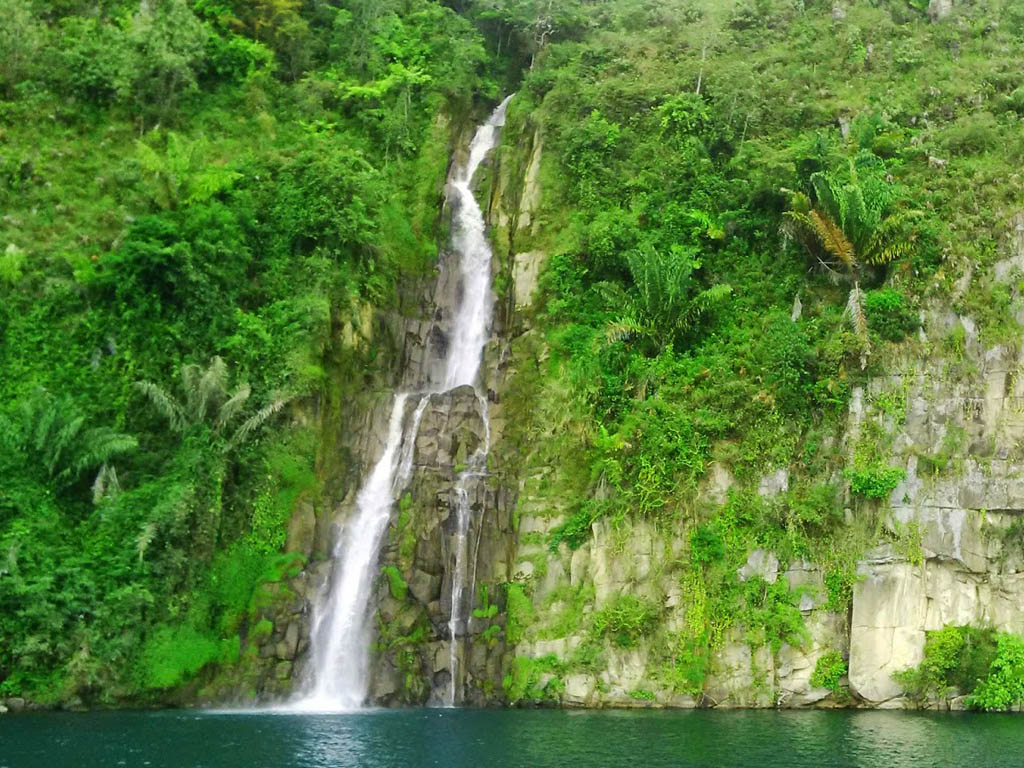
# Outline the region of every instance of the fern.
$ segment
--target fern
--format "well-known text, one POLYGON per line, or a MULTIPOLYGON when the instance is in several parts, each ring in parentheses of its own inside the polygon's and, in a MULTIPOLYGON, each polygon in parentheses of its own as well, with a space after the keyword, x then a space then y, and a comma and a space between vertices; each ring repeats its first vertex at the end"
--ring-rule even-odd
POLYGON ((866 361, 871 349, 864 303, 865 297, 858 284, 855 284, 848 297, 845 313, 850 319, 856 337, 860 346, 860 360, 862 369, 866 368, 866 361))
POLYGON ((618 318, 605 326, 605 340, 608 345, 633 338, 646 338, 656 343, 661 350, 693 328, 698 319, 730 294, 731 288, 726 285, 720 285, 701 291, 695 272, 700 265, 694 251, 676 246, 665 256, 649 248, 630 254, 626 261, 633 280, 633 289, 629 292, 610 286, 600 289, 608 304, 619 306, 622 310, 618 318))
POLYGON ((106 427, 85 429, 86 419, 75 407, 70 397, 56 398, 39 388, 31 397, 21 402, 16 410, 16 421, 6 418, 0 421, 0 436, 11 450, 20 453, 42 469, 47 479, 63 486, 75 483, 85 472, 99 467, 102 474, 104 466, 117 457, 135 450, 138 446, 135 438, 106 427))

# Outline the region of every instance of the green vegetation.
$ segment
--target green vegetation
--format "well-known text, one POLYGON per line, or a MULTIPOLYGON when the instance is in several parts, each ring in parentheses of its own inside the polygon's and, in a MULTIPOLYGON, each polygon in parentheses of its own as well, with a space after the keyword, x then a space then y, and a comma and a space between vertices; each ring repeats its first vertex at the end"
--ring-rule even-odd
POLYGON ((650 601, 631 595, 620 595, 615 601, 595 614, 593 624, 593 631, 596 636, 607 637, 619 648, 634 648, 642 637, 650 633, 659 619, 660 607, 650 601))
MULTIPOLYGON (((523 177, 542 135, 541 204, 530 227, 497 234, 507 253, 541 250, 547 254, 529 340, 518 340, 517 388, 505 402, 513 417, 508 462, 521 469, 531 501, 547 498, 562 517, 548 534, 548 550, 565 558, 590 543, 613 549, 641 523, 664 536, 655 556, 658 583, 678 582, 684 629, 670 632, 658 610, 640 632, 617 632, 611 606, 576 612, 567 592, 543 596, 560 607, 555 618, 536 605, 535 637, 587 636, 587 659, 598 639, 614 647, 649 640, 651 671, 669 688, 699 694, 716 649, 741 637, 755 648, 807 643, 800 601, 847 614, 862 553, 886 539, 912 563, 923 561, 920 529, 888 523, 887 499, 907 476, 893 436, 908 421, 910 376, 867 398, 856 434, 847 433, 850 393, 892 373, 896 360, 933 351, 968 374, 965 330, 945 348, 931 326, 918 338, 924 310, 952 304, 978 324, 984 342, 1020 336, 1011 323, 1015 278, 993 278, 1021 184, 1010 176, 1024 154, 1013 93, 1021 86, 1012 68, 1021 43, 1002 4, 957 6, 953 19, 933 23, 918 5, 886 0, 845 4, 840 15, 823 3, 644 3, 617 0, 593 6, 584 26, 567 22, 536 55, 510 108, 502 160, 514 185, 523 177), (824 589, 790 588, 780 575, 805 560, 823 571, 824 589), (777 558, 777 573, 737 575, 757 550, 777 558), (972 269, 983 289, 957 293, 956 280, 972 269), (925 95, 918 86, 926 71, 932 89, 925 95), (977 304, 981 292, 992 294, 991 307, 977 304)), ((964 437, 952 423, 935 465, 957 467, 964 437)), ((820 678, 837 685, 841 659, 831 658, 820 678)), ((940 471, 920 455, 918 476, 940 471)))
POLYGON ((969 707, 999 712, 1024 705, 1024 639, 1015 634, 996 631, 990 627, 950 626, 927 633, 923 660, 919 666, 897 674, 896 678, 917 700, 944 699, 952 695, 967 695, 966 703, 969 707))
POLYGON ((408 593, 408 583, 404 580, 400 571, 395 566, 384 566, 383 573, 387 579, 390 593, 393 598, 400 601, 404 601, 408 593))
MULTIPOLYGON (((924 658, 919 666, 897 674, 896 678, 907 690, 910 695, 922 700, 932 697, 942 699, 954 691, 959 695, 972 694, 989 675, 999 651, 1000 635, 990 628, 948 625, 939 630, 928 632, 924 649, 924 658)), ((1006 652, 1010 651, 1011 641, 1006 644, 1006 652)), ((994 682, 997 687, 1003 684, 994 682)), ((1020 638, 1013 638, 1019 643, 1020 638)))
POLYGON ((816 664, 810 680, 811 686, 826 688, 835 693, 840 692, 840 680, 847 672, 847 665, 841 653, 832 649, 819 657, 816 664))
POLYGON ((506 608, 506 639, 509 645, 517 645, 523 638, 525 629, 530 623, 534 615, 533 605, 521 584, 510 583, 505 586, 506 608))
POLYGON ((350 382, 370 381, 385 358, 365 319, 367 307, 399 308, 398 276, 429 274, 436 253, 440 196, 453 131, 498 93, 487 67, 485 40, 470 19, 433 0, 327 3, 156 0, 152 2, 1 0, 5 28, 0 33, 0 443, 0 681, 3 692, 47 702, 149 701, 195 680, 216 690, 216 678, 258 685, 256 648, 278 603, 294 599, 283 582, 301 568, 301 558, 284 554, 288 521, 300 504, 317 507, 323 479, 314 472, 317 436, 305 426, 311 404, 350 382))
MULTIPOLYGON (((892 371, 893 361, 927 347, 956 377, 972 374, 971 342, 1017 344, 1020 275, 1000 264, 1008 222, 1024 193, 1024 92, 1019 69, 1024 17, 1015 3, 963 2, 948 20, 930 20, 921 1, 876 0, 847 3, 709 0, 258 0, 0 0, 0 591, 0 691, 50 703, 155 703, 260 677, 260 649, 286 627, 277 612, 296 600, 287 583, 305 564, 290 536, 351 484, 356 465, 335 443, 359 397, 391 380, 400 344, 387 317, 415 314, 447 233, 439 215, 452 144, 504 93, 515 92, 489 193, 496 211, 497 290, 505 308, 513 271, 509 254, 546 254, 528 333, 510 340, 515 390, 504 394, 500 471, 561 517, 531 559, 537 581, 482 587, 474 618, 486 619, 488 648, 504 640, 513 661, 503 690, 510 701, 555 701, 569 669, 599 672, 605 652, 648 646, 652 676, 670 689, 699 694, 717 649, 740 637, 755 648, 807 643, 800 605, 810 588, 790 588, 785 570, 807 560, 823 569, 825 607, 843 613, 850 606, 858 556, 887 537, 913 563, 922 558, 920 529, 885 524, 885 501, 906 477, 894 456, 893 429, 908 421, 907 384, 870 397, 856 435, 846 434, 850 394, 892 371), (578 583, 534 604, 538 583, 599 531, 624 544, 639 521, 660 536, 657 578, 678 587, 678 624, 661 602, 624 594, 596 610, 593 586, 578 583), (585 638, 569 660, 515 656, 517 643, 576 635, 585 638), (960 314, 944 338, 917 335, 926 310, 948 306, 960 314), (527 166, 535 156, 540 197, 525 221, 527 166)), ((957 687, 987 709, 1018 703, 1019 648, 1010 637, 961 628, 930 639, 925 664, 906 684, 922 697, 957 687)), ((388 540, 398 558, 383 570, 391 595, 407 609, 422 501, 403 496, 388 540)), ((425 616, 408 614, 382 628, 381 643, 416 696, 428 689, 415 654, 432 632, 425 616)), ((917 457, 920 478, 961 469, 967 433, 950 423, 938 451, 917 457)), ((814 678, 835 691, 843 663, 830 652, 814 678)))

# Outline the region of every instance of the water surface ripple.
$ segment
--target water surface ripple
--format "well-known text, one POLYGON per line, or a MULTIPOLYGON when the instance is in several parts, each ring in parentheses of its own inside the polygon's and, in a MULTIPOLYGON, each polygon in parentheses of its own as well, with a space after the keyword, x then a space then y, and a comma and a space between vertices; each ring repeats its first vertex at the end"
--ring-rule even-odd
POLYGON ((661 768, 910 768, 928 767, 1017 768, 1024 763, 1024 724, 1017 715, 996 715, 821 711, 622 711, 380 710, 344 715, 250 713, 245 714, 168 711, 154 712, 42 713, 0 717, 0 768, 144 766, 154 768, 372 768, 444 766, 448 768, 587 768, 591 766, 661 768))

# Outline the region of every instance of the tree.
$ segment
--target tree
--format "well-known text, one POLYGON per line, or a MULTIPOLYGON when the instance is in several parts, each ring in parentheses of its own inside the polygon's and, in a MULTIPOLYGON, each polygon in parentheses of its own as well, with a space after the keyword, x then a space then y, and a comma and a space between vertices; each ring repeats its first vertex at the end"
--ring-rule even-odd
POLYGON ((605 291, 616 305, 623 307, 620 317, 606 327, 606 338, 609 344, 634 337, 652 340, 660 351, 692 329, 702 316, 724 301, 731 294, 731 287, 723 283, 702 290, 696 274, 701 265, 693 250, 675 246, 667 256, 657 253, 653 248, 647 247, 630 254, 627 261, 633 283, 632 290, 625 291, 617 283, 604 283, 605 291))
POLYGON ((484 19, 494 19, 512 29, 519 39, 519 47, 530 55, 530 68, 533 69, 537 56, 555 36, 563 36, 585 25, 587 16, 579 0, 504 0, 480 0, 476 4, 477 14, 484 19))
POLYGON ((897 196, 895 187, 887 180, 883 161, 868 151, 861 151, 850 163, 846 177, 830 171, 814 173, 810 178, 814 199, 803 193, 783 189, 790 197, 790 209, 784 213, 784 231, 800 242, 822 268, 833 276, 853 283, 845 310, 860 345, 861 367, 865 367, 870 348, 864 303, 866 295, 860 286, 867 267, 886 265, 908 254, 914 245, 910 222, 921 214, 912 210, 896 210, 897 196))
POLYGON ((228 388, 228 366, 221 357, 214 356, 207 367, 194 364, 182 365, 180 372, 184 399, 179 401, 158 385, 147 381, 137 381, 135 387, 148 398, 158 412, 167 419, 173 432, 186 433, 203 426, 209 429, 211 436, 221 442, 221 450, 226 453, 245 440, 271 416, 281 410, 287 400, 275 399, 242 422, 227 439, 222 440, 227 428, 241 413, 251 394, 249 383, 240 384, 232 393, 228 388))
POLYGON ((25 79, 34 69, 36 56, 42 46, 43 36, 43 28, 34 17, 29 3, 24 0, 0 0, 0 17, 4 20, 0 27, 0 88, 8 89, 25 79))
POLYGON ((167 118, 173 114, 182 95, 197 89, 197 72, 206 55, 207 29, 183 0, 143 0, 128 26, 128 35, 133 47, 132 55, 126 59, 125 65, 128 70, 124 79, 131 92, 121 94, 129 97, 143 110, 155 110, 159 117, 167 118))
POLYGON ((0 414, 0 445, 13 455, 20 455, 26 467, 41 475, 43 480, 61 489, 74 485, 88 472, 98 470, 93 486, 95 501, 119 489, 117 476, 111 461, 136 449, 137 442, 135 438, 108 427, 86 427, 86 417, 76 408, 70 396, 57 398, 41 388, 19 403, 11 417, 0 414))

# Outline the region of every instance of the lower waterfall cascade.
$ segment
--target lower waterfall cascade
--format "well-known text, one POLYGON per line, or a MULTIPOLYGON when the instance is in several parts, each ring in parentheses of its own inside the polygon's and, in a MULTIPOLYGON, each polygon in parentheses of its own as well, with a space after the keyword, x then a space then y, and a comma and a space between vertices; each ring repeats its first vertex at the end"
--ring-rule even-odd
POLYGON ((397 392, 392 400, 383 450, 358 491, 352 516, 343 522, 333 544, 331 571, 313 606, 309 663, 304 684, 286 708, 302 712, 351 711, 366 706, 370 682, 371 602, 381 546, 392 512, 414 471, 415 447, 421 420, 431 396, 469 385, 474 389, 486 436, 457 475, 454 491, 455 534, 451 578, 451 609, 448 623, 450 678, 445 704, 452 707, 458 703, 459 673, 458 645, 465 630, 464 604, 474 585, 467 583, 468 535, 472 524, 469 497, 470 486, 486 477, 490 435, 487 398, 479 382, 483 349, 489 338, 493 308, 491 272, 492 250, 487 238, 484 216, 470 186, 479 167, 498 142, 509 100, 507 96, 475 133, 465 163, 453 172, 448 193, 453 212, 450 258, 442 260, 441 271, 457 269, 458 301, 449 328, 442 329, 448 339, 442 381, 428 383, 421 392, 397 392))

